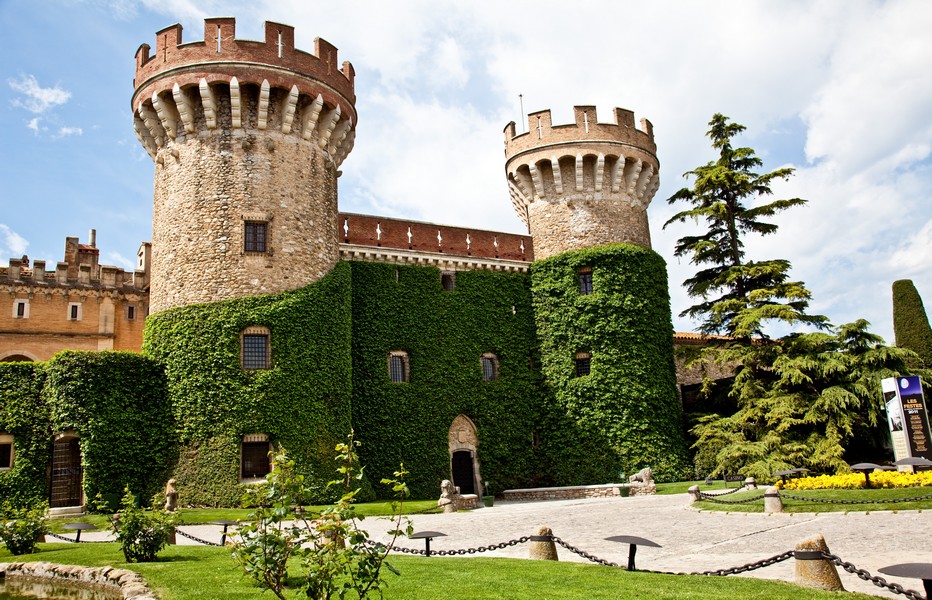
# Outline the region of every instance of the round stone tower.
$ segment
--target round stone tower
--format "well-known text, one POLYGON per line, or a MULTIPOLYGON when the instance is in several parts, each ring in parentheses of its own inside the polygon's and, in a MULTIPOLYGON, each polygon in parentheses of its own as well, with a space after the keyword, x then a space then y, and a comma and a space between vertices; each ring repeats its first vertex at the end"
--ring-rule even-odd
POLYGON ((517 134, 514 121, 505 127, 506 175, 514 207, 534 238, 535 259, 542 259, 567 251, 617 242, 629 242, 650 248, 650 237, 646 209, 659 185, 659 168, 651 123, 642 118, 642 130, 635 129, 633 111, 615 108, 615 123, 598 123, 594 106, 574 106, 575 124, 553 126, 549 109, 528 115, 528 133, 517 134))
POLYGON ((132 106, 136 136, 155 163, 155 172, 150 306, 153 312, 184 305, 296 289, 321 279, 338 261, 337 182, 339 166, 353 147, 356 118, 353 68, 349 62, 338 64, 336 48, 318 37, 313 54, 295 49, 293 27, 266 21, 264 42, 237 40, 234 18, 206 18, 203 41, 182 43, 182 26, 174 25, 158 32, 154 55, 146 43, 137 50, 132 106))

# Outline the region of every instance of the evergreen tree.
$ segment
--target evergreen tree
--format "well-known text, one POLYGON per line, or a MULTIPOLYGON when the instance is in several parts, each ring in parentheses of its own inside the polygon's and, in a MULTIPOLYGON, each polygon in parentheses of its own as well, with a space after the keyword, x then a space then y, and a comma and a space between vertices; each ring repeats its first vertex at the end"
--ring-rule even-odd
POLYGON ((719 159, 696 168, 683 176, 695 178, 694 188, 683 188, 667 200, 672 204, 683 200, 693 206, 669 218, 664 227, 676 222, 705 220, 706 233, 679 238, 675 250, 675 256, 688 256, 694 265, 705 267, 684 282, 690 296, 702 300, 680 314, 701 321, 699 330, 707 334, 723 334, 733 338, 764 337, 763 322, 776 319, 790 324, 800 322, 824 327, 827 318, 805 314, 811 294, 802 283, 789 281, 790 264, 787 260, 746 261, 743 236, 747 234, 769 235, 777 231, 777 225, 761 220, 789 208, 806 204, 805 200, 798 198, 778 200, 756 207, 745 206, 746 201, 772 194, 771 183, 777 179, 788 179, 794 170, 785 167, 763 175, 754 171, 763 164, 752 148, 733 148, 731 139, 746 128, 717 113, 709 123, 708 135, 719 152, 719 159))
POLYGON ((932 367, 932 330, 919 293, 911 280, 898 280, 893 283, 893 319, 895 342, 898 347, 907 348, 915 352, 926 367, 932 367))

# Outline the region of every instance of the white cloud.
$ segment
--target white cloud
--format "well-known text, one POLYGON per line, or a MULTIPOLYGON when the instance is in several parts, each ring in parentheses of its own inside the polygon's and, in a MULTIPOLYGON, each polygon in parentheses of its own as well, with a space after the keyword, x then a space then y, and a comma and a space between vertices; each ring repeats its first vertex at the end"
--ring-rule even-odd
POLYGON ((77 136, 81 136, 83 133, 83 129, 79 127, 64 126, 60 128, 58 132, 58 137, 77 136))
POLYGON ((132 271, 135 269, 136 265, 135 261, 127 258, 118 252, 112 251, 107 253, 108 264, 120 267, 128 271, 132 271))
POLYGON ((426 75, 436 86, 449 86, 460 88, 464 86, 470 77, 466 63, 466 59, 461 48, 456 40, 449 36, 445 36, 436 43, 432 50, 429 70, 426 75))
POLYGON ((19 257, 25 254, 29 243, 27 240, 18 234, 5 224, 0 223, 0 254, 7 255, 15 257, 19 257))
POLYGON ((35 117, 30 119, 27 124, 27 128, 33 131, 37 136, 40 130, 39 121, 39 117, 35 117))
POLYGON ((37 114, 41 114, 57 106, 65 104, 71 98, 71 93, 57 86, 53 87, 42 87, 34 75, 25 75, 16 80, 12 79, 8 80, 9 86, 15 91, 20 93, 24 97, 13 99, 13 105, 37 114))

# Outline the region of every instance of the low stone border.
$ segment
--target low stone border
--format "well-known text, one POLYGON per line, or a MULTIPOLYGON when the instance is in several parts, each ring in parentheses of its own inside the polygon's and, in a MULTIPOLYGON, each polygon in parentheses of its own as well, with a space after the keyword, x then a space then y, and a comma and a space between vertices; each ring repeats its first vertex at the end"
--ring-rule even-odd
POLYGON ((70 565, 62 565, 44 562, 0 563, 0 578, 10 577, 37 580, 46 580, 50 583, 60 583, 84 587, 93 587, 112 590, 124 599, 147 600, 158 600, 157 596, 150 589, 142 576, 130 570, 118 569, 109 566, 101 567, 85 567, 70 565))
POLYGON ((607 497, 622 496, 621 488, 627 488, 631 496, 656 494, 656 486, 652 483, 647 484, 633 483, 615 483, 609 484, 539 488, 533 488, 506 490, 502 493, 505 500, 525 501, 532 500, 558 500, 607 497))

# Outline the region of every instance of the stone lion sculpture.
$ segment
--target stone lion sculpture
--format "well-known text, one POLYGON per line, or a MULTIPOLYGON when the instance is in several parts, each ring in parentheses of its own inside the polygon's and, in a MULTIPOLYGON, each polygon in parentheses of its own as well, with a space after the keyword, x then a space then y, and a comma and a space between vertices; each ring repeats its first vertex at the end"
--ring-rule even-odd
POLYGON ((455 512, 455 501, 458 495, 458 490, 450 480, 443 480, 441 483, 441 496, 438 502, 438 506, 443 508, 445 512, 455 512))
POLYGON ((629 483, 641 483, 648 484, 653 482, 653 475, 652 471, 650 467, 646 467, 637 473, 629 477, 629 483))
POLYGON ((164 508, 165 512, 174 512, 177 507, 177 503, 178 493, 175 487, 176 481, 175 479, 169 479, 166 486, 165 493, 166 500, 164 508))

